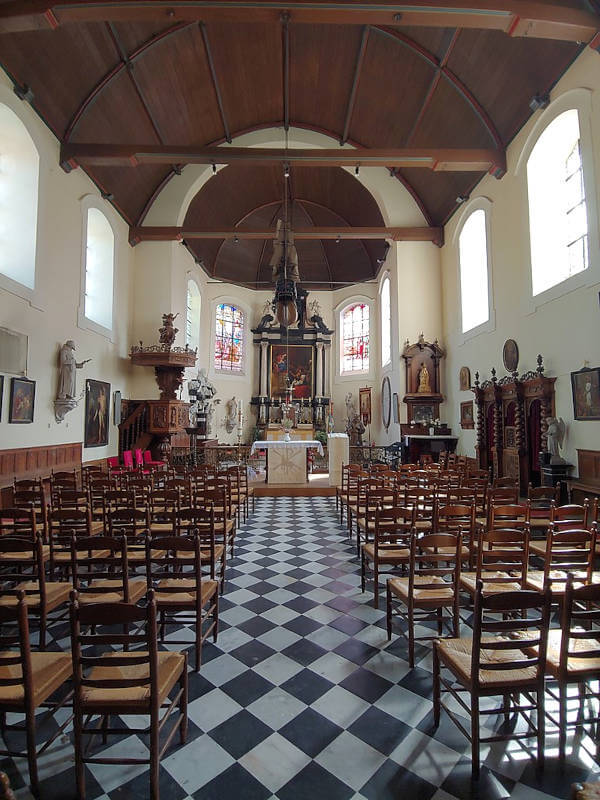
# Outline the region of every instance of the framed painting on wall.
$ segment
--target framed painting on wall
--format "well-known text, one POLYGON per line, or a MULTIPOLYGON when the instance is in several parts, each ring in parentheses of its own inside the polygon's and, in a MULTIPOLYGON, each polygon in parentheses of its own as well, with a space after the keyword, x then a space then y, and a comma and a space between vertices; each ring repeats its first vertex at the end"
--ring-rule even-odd
POLYGON ((574 418, 577 420, 600 420, 600 367, 591 369, 587 368, 571 373, 572 390, 573 396, 574 418))
POLYGON ((272 344, 271 349, 270 390, 271 397, 284 397, 287 389, 291 389, 293 399, 310 399, 313 395, 313 347, 309 345, 290 345, 272 344))
POLYGON ((464 365, 460 370, 459 375, 459 387, 460 391, 466 391, 470 390, 471 386, 471 380, 470 369, 464 365))
POLYGON ((372 411, 371 404, 371 388, 369 387, 359 388, 359 408, 361 419, 364 425, 370 424, 371 422, 372 411))
POLYGON ((21 424, 32 423, 34 418, 35 394, 36 382, 25 378, 11 378, 10 402, 9 417, 9 423, 17 423, 21 424))
POLYGON ((108 442, 110 395, 110 384, 92 379, 86 379, 86 386, 85 417, 84 447, 93 447, 106 446, 108 442))
POLYGON ((460 404, 460 418, 461 428, 466 429, 474 429, 474 419, 473 400, 469 401, 465 401, 460 404))

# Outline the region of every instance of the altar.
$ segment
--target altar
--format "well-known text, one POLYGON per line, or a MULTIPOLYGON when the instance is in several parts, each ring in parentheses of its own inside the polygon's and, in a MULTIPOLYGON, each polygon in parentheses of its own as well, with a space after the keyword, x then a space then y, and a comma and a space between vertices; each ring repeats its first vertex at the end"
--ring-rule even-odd
POLYGON ((287 484, 292 483, 302 485, 308 484, 308 450, 315 448, 320 456, 324 455, 322 444, 317 440, 309 441, 293 440, 289 442, 269 440, 271 441, 256 441, 251 445, 250 456, 258 450, 267 450, 267 484, 287 484))

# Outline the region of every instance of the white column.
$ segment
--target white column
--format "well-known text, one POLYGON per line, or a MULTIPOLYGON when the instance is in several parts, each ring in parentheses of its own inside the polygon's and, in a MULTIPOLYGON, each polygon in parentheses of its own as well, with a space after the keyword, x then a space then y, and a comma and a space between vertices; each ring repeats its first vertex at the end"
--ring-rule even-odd
POLYGON ((323 351, 323 343, 317 341, 316 346, 316 397, 322 397, 323 395, 322 367, 323 351))
POLYGON ((260 370, 260 396, 268 396, 268 367, 267 363, 268 345, 268 341, 261 341, 260 344, 261 349, 260 370))

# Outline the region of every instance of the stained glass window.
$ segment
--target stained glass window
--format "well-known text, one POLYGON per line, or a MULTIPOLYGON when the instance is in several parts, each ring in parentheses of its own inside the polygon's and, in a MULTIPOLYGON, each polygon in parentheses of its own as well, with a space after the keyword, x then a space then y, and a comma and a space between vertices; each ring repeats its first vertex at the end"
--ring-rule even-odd
POLYGON ((342 328, 342 373, 355 372, 365 372, 369 370, 369 306, 363 303, 357 303, 346 308, 341 314, 342 328))
POLYGON ((216 306, 215 353, 215 370, 226 372, 240 373, 242 371, 243 355, 244 314, 240 309, 230 304, 223 303, 216 306))

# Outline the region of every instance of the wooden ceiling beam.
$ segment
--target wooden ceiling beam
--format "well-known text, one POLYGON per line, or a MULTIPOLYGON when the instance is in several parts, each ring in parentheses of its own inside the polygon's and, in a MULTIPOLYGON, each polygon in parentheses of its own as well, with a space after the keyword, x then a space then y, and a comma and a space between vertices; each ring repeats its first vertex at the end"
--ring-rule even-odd
MULTIPOLYGON (((295 240, 380 240, 430 242, 439 246, 443 245, 443 229, 439 227, 350 227, 316 226, 314 227, 294 227, 293 231, 295 240)), ((240 240, 244 239, 255 240, 272 239, 274 235, 274 228, 264 229, 226 228, 222 229, 208 228, 204 229, 169 226, 139 226, 130 228, 129 241, 133 245, 146 241, 184 241, 198 239, 240 240)))
POLYGON ((311 0, 189 0, 167 4, 162 0, 87 0, 64 0, 54 3, 47 0, 14 0, 0 4, 0 33, 34 30, 51 30, 62 24, 89 22, 122 21, 153 22, 163 20, 167 23, 184 22, 258 23, 279 22, 281 13, 288 11, 293 23, 320 24, 395 25, 430 27, 461 27, 502 31, 511 36, 589 42, 600 29, 599 17, 584 7, 578 8, 571 3, 554 0, 474 0, 464 5, 454 0, 413 0, 409 3, 381 0, 374 2, 342 0, 315 1, 311 0))
POLYGON ((506 154, 502 149, 460 148, 406 148, 372 149, 368 148, 306 149, 247 148, 233 147, 202 147, 130 144, 125 145, 74 143, 68 142, 61 145, 60 164, 67 172, 79 166, 110 166, 133 167, 143 164, 194 164, 219 165, 243 162, 254 165, 278 164, 299 167, 339 166, 354 167, 424 168, 434 171, 444 171, 477 172, 488 171, 500 178, 506 171, 506 154))

